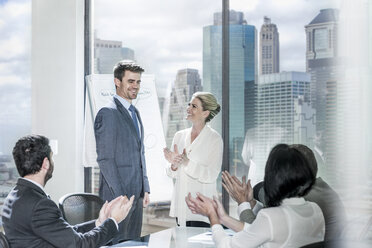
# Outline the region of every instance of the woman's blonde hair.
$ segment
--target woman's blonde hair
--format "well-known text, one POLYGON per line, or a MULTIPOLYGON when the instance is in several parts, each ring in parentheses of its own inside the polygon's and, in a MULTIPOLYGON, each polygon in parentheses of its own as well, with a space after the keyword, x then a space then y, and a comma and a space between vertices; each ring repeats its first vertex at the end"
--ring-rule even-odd
POLYGON ((221 108, 216 98, 212 93, 208 92, 195 92, 192 96, 192 98, 197 98, 201 101, 202 105, 203 111, 207 111, 207 109, 210 113, 206 119, 205 121, 208 122, 214 118, 220 111, 221 108))

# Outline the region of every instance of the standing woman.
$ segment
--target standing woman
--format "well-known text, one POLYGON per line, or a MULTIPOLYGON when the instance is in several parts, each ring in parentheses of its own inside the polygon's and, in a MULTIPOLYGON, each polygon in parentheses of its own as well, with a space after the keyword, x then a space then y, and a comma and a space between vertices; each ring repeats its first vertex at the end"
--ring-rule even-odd
POLYGON ((208 92, 196 92, 188 105, 186 119, 192 123, 192 127, 177 132, 173 138, 172 147, 172 151, 164 147, 164 156, 170 164, 167 170, 168 176, 175 179, 175 185, 172 197, 170 212, 170 217, 176 217, 179 225, 186 226, 210 227, 208 218, 200 215, 192 214, 185 202, 185 198, 189 192, 194 193, 199 192, 210 197, 217 195, 216 182, 218 176, 221 170, 223 150, 223 144, 221 136, 207 124, 211 120, 219 113, 220 107, 214 95, 208 92))

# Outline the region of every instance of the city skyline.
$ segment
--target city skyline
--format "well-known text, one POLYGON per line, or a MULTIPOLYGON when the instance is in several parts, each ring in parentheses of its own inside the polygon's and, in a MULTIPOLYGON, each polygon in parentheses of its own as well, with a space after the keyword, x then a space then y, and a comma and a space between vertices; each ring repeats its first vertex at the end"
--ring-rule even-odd
POLYGON ((256 97, 255 120, 256 125, 247 131, 245 138, 242 157, 246 164, 250 164, 250 160, 254 163, 253 173, 249 172, 249 177, 252 181, 253 185, 263 180, 264 172, 266 161, 271 149, 274 145, 279 143, 292 144, 300 143, 306 145, 314 150, 313 141, 315 133, 315 112, 310 106, 310 75, 304 72, 298 72, 293 71, 259 75, 256 85, 257 89, 256 97))
MULTIPOLYGON (((188 68, 196 69, 203 75, 202 60, 202 27, 209 25, 214 13, 221 12, 222 5, 220 1, 210 0, 201 1, 192 0, 183 2, 163 1, 161 5, 156 1, 146 2, 140 1, 121 1, 110 0, 106 1, 95 1, 95 28, 101 38, 123 41, 123 45, 131 48, 136 51, 137 62, 144 66, 147 73, 155 74, 157 86, 161 91, 160 95, 164 94, 168 84, 173 83, 179 69, 188 68), (121 25, 127 21, 135 24, 128 31, 122 30, 121 25), (121 23, 113 23, 109 20, 116 20, 121 19, 121 23), (149 8, 142 9, 144 3, 149 8), (196 13, 194 6, 199 6, 196 13)), ((246 1, 230 0, 230 9, 243 13, 248 24, 254 26, 258 29, 263 23, 263 17, 268 16, 279 28, 281 42, 280 53, 281 71, 305 71, 306 44, 304 28, 321 9, 339 7, 340 0, 323 1, 319 0, 312 1, 304 0, 285 0, 280 2, 273 0, 255 0, 248 3, 246 1)))
MULTIPOLYGON (((202 75, 202 27, 209 24, 214 12, 221 11, 221 2, 213 0, 200 1, 192 0, 176 3, 172 1, 162 1, 161 5, 154 1, 145 4, 148 8, 144 8, 140 1, 120 1, 109 0, 105 1, 95 1, 95 22, 99 37, 109 40, 121 40, 123 45, 136 51, 137 60, 146 68, 146 72, 156 74, 157 87, 165 90, 159 92, 164 94, 168 83, 173 82, 179 69, 186 68, 197 69, 202 75), (131 22, 131 28, 126 33, 123 29, 127 20, 131 22), (121 22, 110 21, 124 18, 121 22), (199 7, 196 13, 195 6, 199 7)), ((31 0, 0 0, 0 30, 2 34, 0 41, 2 48, 0 52, 0 108, 2 112, 0 118, 0 133, 3 138, 0 142, 0 152, 8 152, 16 137, 31 132, 31 85, 30 81, 31 17, 31 0)), ((244 13, 249 24, 259 27, 262 23, 263 16, 267 15, 275 22, 280 29, 281 45, 281 67, 282 71, 291 70, 304 71, 305 65, 305 56, 304 27, 319 10, 323 8, 338 7, 340 1, 324 1, 292 0, 280 1, 280 5, 274 0, 251 1, 248 5, 245 1, 230 0, 230 8, 244 13)))

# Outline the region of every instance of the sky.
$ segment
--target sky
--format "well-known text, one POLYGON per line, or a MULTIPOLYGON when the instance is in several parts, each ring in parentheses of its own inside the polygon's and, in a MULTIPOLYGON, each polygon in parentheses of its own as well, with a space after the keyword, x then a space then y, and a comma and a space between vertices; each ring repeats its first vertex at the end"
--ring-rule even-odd
POLYGON ((31 29, 31 0, 14 0, 8 1, 0 0, 0 94, 0 153, 8 154, 17 139, 22 135, 29 133, 31 128, 31 85, 30 81, 31 29))
MULTIPOLYGON (((165 89, 168 84, 174 81, 178 70, 185 68, 193 68, 198 69, 202 77, 202 27, 213 24, 213 13, 221 11, 222 6, 221 1, 211 0, 95 0, 94 9, 94 25, 99 39, 120 40, 126 46, 135 50, 137 61, 145 68, 147 73, 155 74, 157 85, 160 89, 165 89)), ((31 131, 31 33, 31 0, 0 0, 0 149, 0 153, 9 153, 17 138, 31 131)), ((230 9, 243 12, 248 23, 256 26, 258 33, 264 16, 268 16, 278 27, 280 35, 280 50, 281 70, 290 70, 305 71, 305 37, 304 26, 310 22, 319 12, 321 8, 339 7, 333 0, 230 0, 230 9)), ((165 92, 160 90, 160 95, 165 92)))
MULTIPOLYGON (((165 87, 169 82, 174 82, 178 69, 189 68, 197 68, 202 77, 202 70, 203 26, 213 25, 213 13, 222 11, 221 1, 211 0, 190 0, 184 1, 176 0, 154 0, 150 1, 142 0, 95 0, 95 11, 94 27, 98 38, 103 39, 122 41, 124 46, 135 50, 137 62, 144 66, 147 73, 155 74, 157 86, 165 87)), ((263 21, 263 17, 268 16, 277 25, 280 36, 280 55, 281 71, 305 71, 305 50, 306 40, 304 27, 319 13, 320 9, 338 7, 340 1, 327 0, 230 0, 230 9, 243 12, 248 24, 256 26, 258 34, 263 21)))

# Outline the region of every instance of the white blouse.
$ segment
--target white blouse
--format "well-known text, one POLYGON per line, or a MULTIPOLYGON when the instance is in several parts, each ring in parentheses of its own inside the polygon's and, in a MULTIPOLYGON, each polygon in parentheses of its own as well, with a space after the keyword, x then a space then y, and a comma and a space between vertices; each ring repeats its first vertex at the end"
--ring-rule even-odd
POLYGON ((223 144, 221 136, 217 132, 207 125, 205 126, 191 144, 191 128, 185 129, 178 132, 174 136, 171 149, 173 150, 175 144, 177 144, 178 150, 181 154, 185 148, 189 160, 188 164, 180 166, 176 171, 171 170, 170 163, 166 170, 168 176, 175 179, 175 186, 173 192, 170 211, 170 217, 178 217, 178 221, 181 226, 185 226, 186 221, 203 221, 209 223, 208 218, 200 215, 194 214, 189 210, 185 202, 185 198, 189 192, 195 197, 196 193, 199 192, 206 196, 211 197, 217 195, 216 182, 218 176, 221 170, 223 150, 223 144))
POLYGON ((320 208, 316 203, 304 201, 304 198, 291 198, 284 199, 282 205, 275 207, 265 208, 258 212, 257 219, 251 224, 245 223, 244 228, 241 232, 236 233, 233 237, 228 236, 224 231, 221 225, 213 225, 212 229, 213 239, 217 248, 233 248, 266 247, 270 248, 283 247, 300 247, 304 245, 321 241, 324 239, 325 227, 324 217, 320 208))

